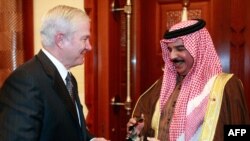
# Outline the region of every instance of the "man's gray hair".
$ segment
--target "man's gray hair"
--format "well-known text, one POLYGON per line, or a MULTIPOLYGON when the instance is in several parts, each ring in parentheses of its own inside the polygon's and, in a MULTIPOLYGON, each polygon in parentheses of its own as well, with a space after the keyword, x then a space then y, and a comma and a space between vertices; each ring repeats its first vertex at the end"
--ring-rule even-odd
POLYGON ((83 10, 73 7, 62 5, 58 5, 50 10, 43 16, 42 21, 40 32, 41 38, 41 42, 44 48, 45 47, 50 47, 54 45, 55 43, 54 36, 59 32, 64 34, 67 36, 69 36, 77 30, 77 25, 79 24, 79 20, 89 22, 90 20, 87 14, 83 10))

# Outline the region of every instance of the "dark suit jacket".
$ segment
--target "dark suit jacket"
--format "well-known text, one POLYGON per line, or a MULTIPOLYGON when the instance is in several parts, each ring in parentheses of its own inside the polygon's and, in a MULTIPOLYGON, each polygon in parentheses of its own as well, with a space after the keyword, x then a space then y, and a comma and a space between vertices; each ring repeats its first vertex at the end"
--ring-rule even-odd
POLYGON ((8 77, 0 91, 0 141, 89 141, 92 137, 86 128, 86 126, 79 98, 77 93, 76 99, 79 109, 81 120, 81 128, 77 118, 77 114, 66 87, 59 73, 54 65, 41 50, 36 56, 26 63, 18 68, 8 77))

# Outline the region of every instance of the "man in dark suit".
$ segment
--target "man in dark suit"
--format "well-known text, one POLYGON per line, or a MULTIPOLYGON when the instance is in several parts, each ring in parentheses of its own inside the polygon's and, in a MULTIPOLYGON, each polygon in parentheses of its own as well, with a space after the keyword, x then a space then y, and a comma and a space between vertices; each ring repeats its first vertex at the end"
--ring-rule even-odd
POLYGON ((0 141, 107 141, 103 138, 95 138, 89 133, 85 123, 82 108, 77 91, 77 84, 75 78, 69 71, 72 67, 83 64, 84 60, 84 54, 92 48, 89 41, 90 31, 90 22, 89 18, 84 11, 72 7, 59 5, 53 8, 44 16, 40 32, 41 36, 41 40, 43 47, 40 52, 27 62, 15 70, 7 79, 3 85, 0 92, 0 141))

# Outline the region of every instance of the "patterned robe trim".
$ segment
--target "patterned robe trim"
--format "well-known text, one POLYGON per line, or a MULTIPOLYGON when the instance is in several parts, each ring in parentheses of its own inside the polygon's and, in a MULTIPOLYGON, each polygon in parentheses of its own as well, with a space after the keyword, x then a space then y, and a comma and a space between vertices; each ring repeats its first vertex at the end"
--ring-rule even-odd
POLYGON ((155 111, 153 115, 151 124, 152 128, 155 132, 155 138, 158 138, 158 132, 160 120, 160 106, 159 99, 156 104, 155 108, 154 112, 155 111))
POLYGON ((220 73, 216 79, 216 80, 213 86, 212 92, 211 92, 208 104, 208 107, 205 116, 203 124, 202 131, 200 139, 202 141, 212 141, 214 137, 216 127, 218 120, 219 115, 221 107, 222 101, 223 96, 224 88, 227 82, 233 75, 233 74, 220 73))

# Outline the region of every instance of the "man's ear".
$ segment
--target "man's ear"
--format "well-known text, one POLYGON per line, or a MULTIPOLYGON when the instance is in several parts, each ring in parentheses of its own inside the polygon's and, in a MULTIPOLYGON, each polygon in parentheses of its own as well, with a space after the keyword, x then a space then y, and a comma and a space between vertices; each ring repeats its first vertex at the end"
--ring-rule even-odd
POLYGON ((55 43, 58 47, 62 48, 63 47, 64 35, 63 33, 57 33, 55 36, 55 43))

